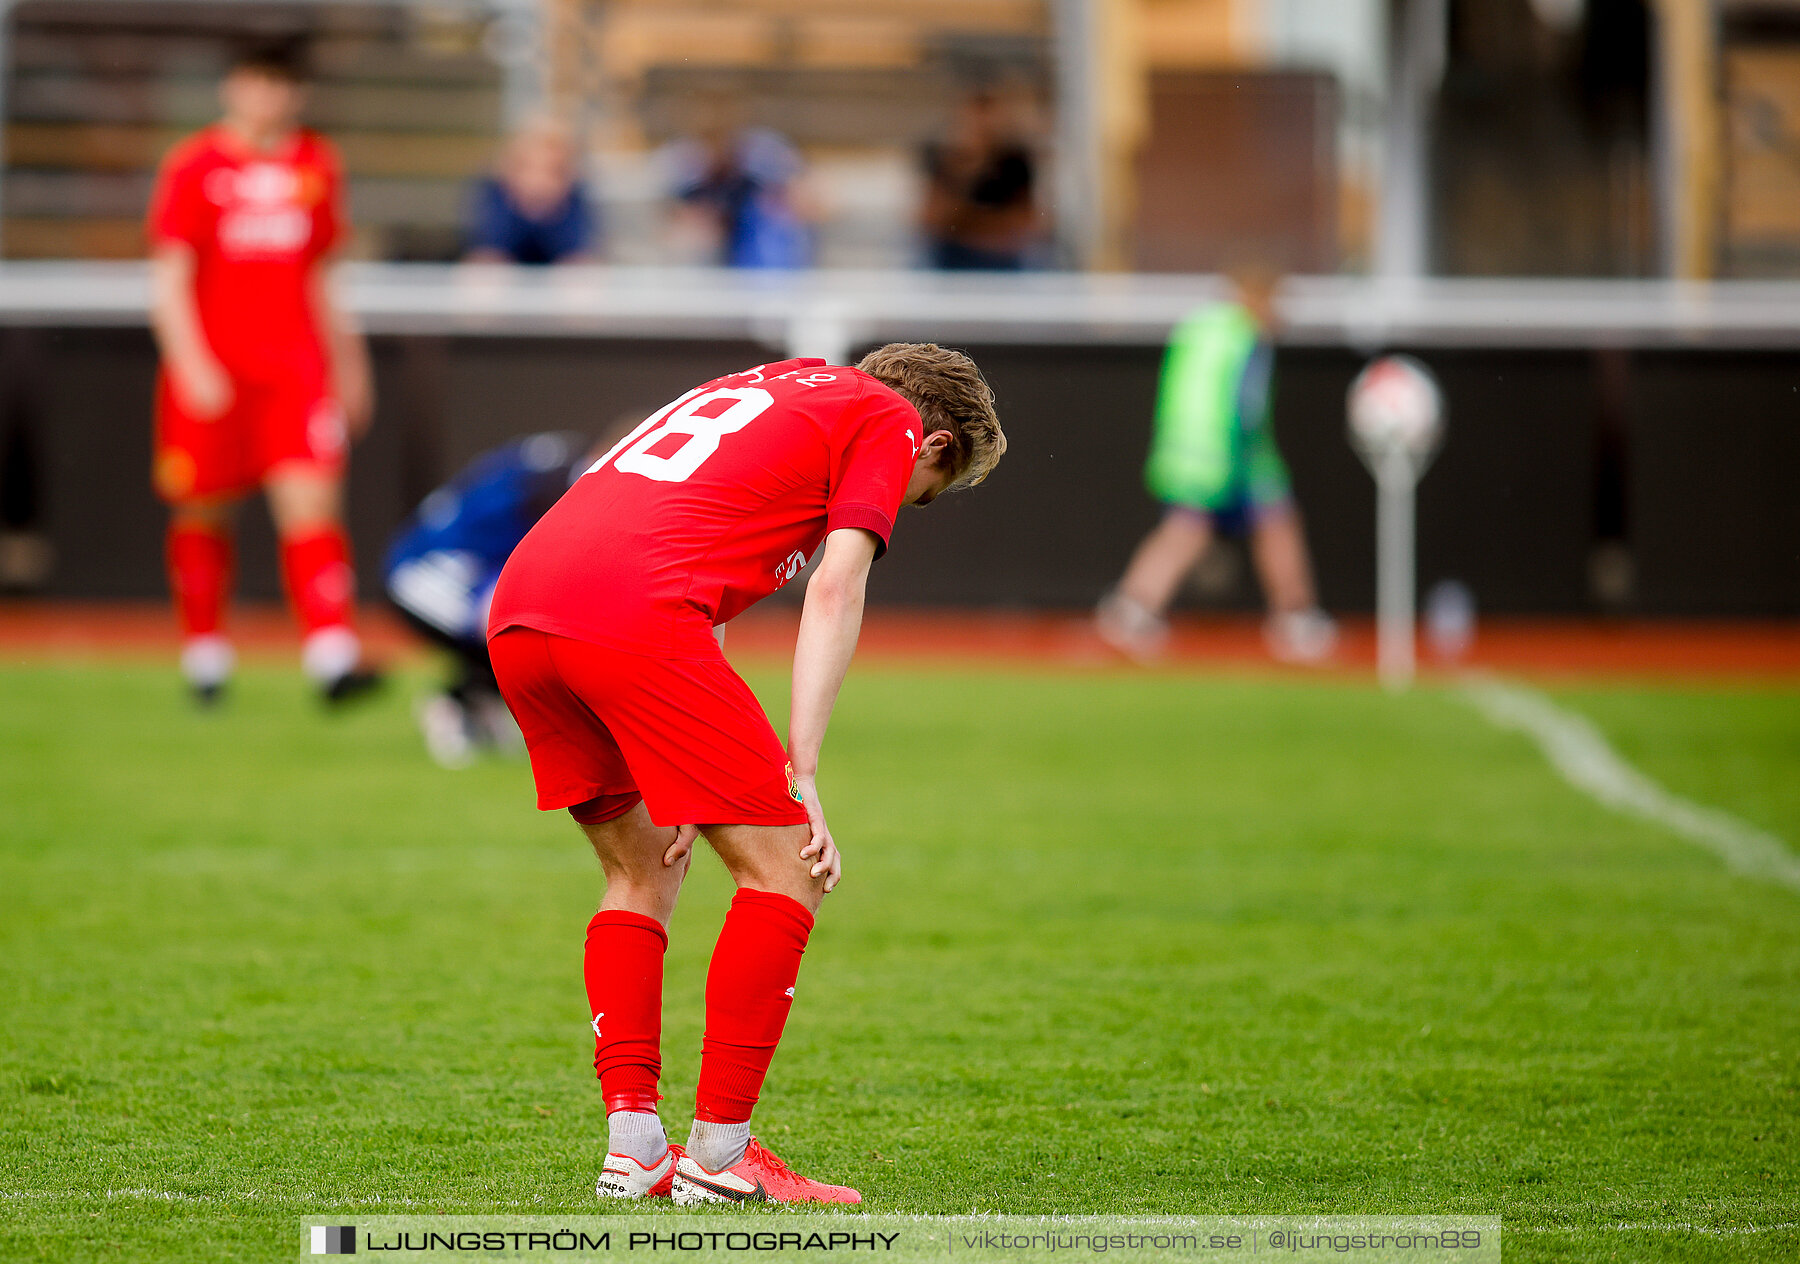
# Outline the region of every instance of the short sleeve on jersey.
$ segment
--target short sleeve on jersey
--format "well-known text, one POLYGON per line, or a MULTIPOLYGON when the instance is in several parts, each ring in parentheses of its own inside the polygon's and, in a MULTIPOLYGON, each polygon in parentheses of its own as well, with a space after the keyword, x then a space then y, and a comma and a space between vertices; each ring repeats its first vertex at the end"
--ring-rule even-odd
POLYGON ((210 206, 203 195, 201 174, 192 145, 178 147, 166 157, 159 173, 149 210, 147 230, 152 247, 175 242, 202 247, 208 238, 210 206))
POLYGON ((917 413, 904 399, 885 387, 870 383, 836 428, 831 439, 831 478, 826 531, 855 527, 867 530, 878 537, 877 557, 884 553, 916 458, 921 427, 917 413))

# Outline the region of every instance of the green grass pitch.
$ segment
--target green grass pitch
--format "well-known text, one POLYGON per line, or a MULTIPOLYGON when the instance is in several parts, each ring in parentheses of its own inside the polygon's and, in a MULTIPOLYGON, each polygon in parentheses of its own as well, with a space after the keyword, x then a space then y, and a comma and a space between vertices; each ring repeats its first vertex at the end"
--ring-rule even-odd
MULTIPOLYGON (((908 1212, 1465 1213, 1503 1215, 1509 1259, 1795 1259, 1800 1248, 1800 894, 1731 877, 1706 853, 1651 826, 1610 814, 1560 782, 1525 738, 1496 731, 1446 690, 1391 697, 1359 682, 979 671, 933 675, 868 665, 854 670, 834 723, 822 787, 848 869, 817 930, 756 1128, 799 1169, 861 1187, 871 1210, 908 1212)), ((522 762, 440 772, 418 749, 403 687, 355 715, 322 716, 289 671, 252 669, 224 714, 191 714, 166 667, 34 665, 0 673, 0 1259, 291 1259, 298 1216, 386 1212, 589 1212, 604 1130, 580 977, 582 931, 601 890, 595 865, 567 818, 534 812, 522 762)), ((1560 694, 1670 788, 1800 841, 1800 692, 1598 688, 1560 694)), ((698 1064, 704 966, 729 890, 716 860, 700 859, 676 921, 668 966, 665 1120, 682 1137, 698 1064)), ((766 697, 786 694, 777 671, 752 676, 766 697)))

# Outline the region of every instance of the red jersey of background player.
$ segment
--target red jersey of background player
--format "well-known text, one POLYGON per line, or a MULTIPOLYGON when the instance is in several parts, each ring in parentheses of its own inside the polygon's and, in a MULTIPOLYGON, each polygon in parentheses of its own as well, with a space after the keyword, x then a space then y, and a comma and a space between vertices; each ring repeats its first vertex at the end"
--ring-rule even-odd
POLYGON ((537 524, 512 554, 495 591, 489 634, 520 626, 656 657, 705 658, 719 654, 712 630, 791 580, 832 529, 864 528, 878 537, 884 550, 918 453, 923 426, 911 403, 867 373, 797 358, 709 381, 648 418, 591 468, 537 524))
POLYGON ((299 129, 275 152, 252 152, 222 127, 214 125, 181 143, 164 160, 150 212, 149 229, 153 244, 182 241, 196 252, 194 298, 206 343, 235 379, 258 382, 327 378, 329 362, 314 308, 312 270, 343 233, 342 178, 336 151, 322 136, 299 129))

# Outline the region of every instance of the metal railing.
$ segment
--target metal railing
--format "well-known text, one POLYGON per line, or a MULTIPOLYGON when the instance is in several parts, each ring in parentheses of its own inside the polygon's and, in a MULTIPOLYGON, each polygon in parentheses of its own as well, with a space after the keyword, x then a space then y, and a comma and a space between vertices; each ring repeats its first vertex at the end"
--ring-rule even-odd
MULTIPOLYGON (((826 271, 771 273, 701 268, 515 268, 502 265, 347 264, 339 280, 348 304, 372 333, 593 338, 750 338, 778 349, 840 361, 859 343, 914 338, 976 343, 1157 345, 1189 310, 1228 292, 1222 279, 1206 276, 1054 273, 1004 274, 826 271)), ((1464 280, 1387 281, 1301 276, 1287 281, 1278 299, 1284 343, 1372 350, 1386 346, 1564 348, 1629 345, 1800 349, 1800 282, 1683 283, 1660 281, 1464 280)), ((13 262, 0 264, 0 324, 134 327, 146 322, 147 270, 139 263, 13 262)))

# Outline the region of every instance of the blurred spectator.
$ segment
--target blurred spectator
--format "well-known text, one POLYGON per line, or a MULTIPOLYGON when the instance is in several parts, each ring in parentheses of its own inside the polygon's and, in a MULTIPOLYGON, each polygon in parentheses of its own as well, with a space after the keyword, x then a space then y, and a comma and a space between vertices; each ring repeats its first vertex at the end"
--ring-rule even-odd
POLYGON ((1015 135, 1002 100, 990 91, 979 91, 965 99, 948 139, 929 144, 923 153, 928 185, 922 220, 931 267, 955 270, 1018 270, 1024 267, 1035 236, 1037 209, 1034 196, 1035 171, 1031 152, 1015 135))
POLYGON ((729 267, 782 269, 809 267, 814 251, 801 183, 805 160, 783 136, 769 129, 710 127, 698 138, 677 141, 666 150, 673 193, 678 202, 678 225, 703 238, 717 263, 729 267))
POLYGON ((1109 645, 1140 662, 1160 657, 1167 640, 1166 612, 1183 581, 1206 554, 1216 533, 1249 533, 1252 555, 1269 610, 1264 636, 1272 656, 1286 662, 1317 663, 1329 657, 1337 640, 1334 622, 1319 608, 1301 518, 1272 429, 1275 274, 1247 267, 1233 275, 1238 301, 1211 304, 1191 314, 1174 332, 1164 362, 1151 451, 1145 474, 1148 488, 1165 509, 1161 521, 1138 545, 1122 578, 1097 608, 1097 631, 1109 645))
POLYGON ((595 233, 593 218, 580 182, 578 152, 568 128, 555 120, 541 117, 520 128, 506 143, 493 174, 480 178, 472 191, 466 260, 537 265, 586 261, 590 257, 595 233))

